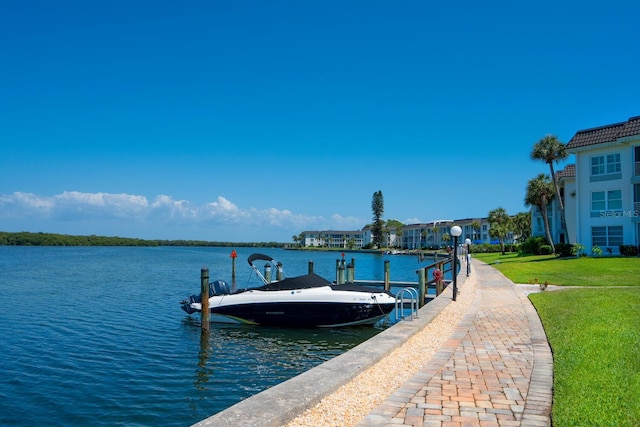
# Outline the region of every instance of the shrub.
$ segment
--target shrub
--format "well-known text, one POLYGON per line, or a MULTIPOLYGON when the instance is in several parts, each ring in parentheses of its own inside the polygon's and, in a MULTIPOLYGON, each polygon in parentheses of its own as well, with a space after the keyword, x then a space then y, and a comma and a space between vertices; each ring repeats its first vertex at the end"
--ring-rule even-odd
POLYGON ((582 244, 578 243, 577 243, 573 245, 571 250, 571 254, 577 256, 586 256, 586 254, 584 252, 584 247, 582 244))
POLYGON ((538 254, 543 255, 548 255, 553 253, 552 247, 549 245, 542 245, 539 247, 539 251, 538 254))
POLYGON ((638 249, 636 246, 632 245, 621 245, 619 248, 620 251, 620 255, 625 256, 634 256, 638 255, 638 249))
POLYGON ((558 256, 563 257, 570 257, 568 256, 574 255, 573 249, 573 245, 572 244, 564 243, 559 243, 555 245, 556 253, 558 256))
POLYGON ((519 253, 532 255, 541 253, 539 251, 541 246, 547 244, 545 237, 537 236, 539 237, 531 237, 521 244, 519 248, 519 253))

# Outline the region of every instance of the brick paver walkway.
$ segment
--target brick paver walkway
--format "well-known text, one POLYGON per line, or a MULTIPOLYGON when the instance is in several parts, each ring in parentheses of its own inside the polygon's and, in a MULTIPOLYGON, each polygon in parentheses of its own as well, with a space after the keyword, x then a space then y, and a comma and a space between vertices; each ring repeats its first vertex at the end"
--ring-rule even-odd
POLYGON ((476 282, 476 295, 470 309, 450 338, 425 367, 399 388, 382 404, 359 423, 356 427, 407 426, 551 426, 550 415, 552 399, 553 366, 552 355, 537 313, 523 292, 517 290, 516 286, 498 271, 483 263, 474 260, 472 273, 476 282))

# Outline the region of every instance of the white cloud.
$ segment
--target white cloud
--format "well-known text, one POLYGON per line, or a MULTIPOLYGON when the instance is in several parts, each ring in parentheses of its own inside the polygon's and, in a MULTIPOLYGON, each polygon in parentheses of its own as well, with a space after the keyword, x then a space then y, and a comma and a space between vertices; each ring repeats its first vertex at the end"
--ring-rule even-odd
MULTIPOLYGON (((95 229, 108 221, 110 228, 109 233, 123 234, 116 227, 120 226, 120 230, 131 230, 135 224, 148 230, 158 228, 158 239, 171 228, 173 234, 180 234, 179 230, 217 230, 218 235, 231 227, 236 232, 246 231, 245 235, 234 239, 249 240, 251 235, 272 235, 285 236, 278 238, 274 237, 270 240, 288 240, 291 235, 307 230, 320 230, 324 229, 345 230, 361 229, 365 224, 365 220, 354 217, 344 217, 336 213, 329 218, 295 213, 286 209, 279 209, 272 207, 261 209, 253 207, 243 209, 221 195, 216 200, 200 206, 192 206, 190 202, 185 200, 176 200, 168 195, 158 195, 151 203, 145 196, 126 194, 98 193, 86 193, 75 191, 67 191, 53 196, 41 196, 30 193, 17 192, 9 195, 0 195, 0 219, 20 219, 20 225, 31 219, 34 229, 41 226, 46 219, 48 224, 60 224, 72 222, 76 224, 92 224, 92 234, 104 234, 107 230, 95 229)), ((211 240, 218 240, 216 236, 211 240)))

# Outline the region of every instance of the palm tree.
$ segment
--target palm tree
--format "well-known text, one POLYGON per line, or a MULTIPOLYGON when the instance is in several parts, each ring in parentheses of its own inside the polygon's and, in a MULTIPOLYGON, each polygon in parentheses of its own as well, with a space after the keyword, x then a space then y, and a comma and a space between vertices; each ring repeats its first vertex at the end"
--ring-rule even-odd
POLYGON ((538 208, 543 218, 546 237, 552 248, 553 253, 555 253, 555 247, 551 235, 547 212, 547 206, 551 201, 555 195, 554 191, 554 187, 549 176, 545 174, 539 174, 538 176, 528 181, 525 199, 525 204, 528 206, 534 206, 538 208))
POLYGON ((521 212, 512 217, 513 230, 517 237, 519 243, 526 241, 530 237, 531 233, 531 217, 530 213, 526 212, 521 212))
POLYGON ((473 239, 471 240, 476 240, 477 232, 478 231, 480 230, 481 225, 479 221, 475 220, 471 223, 471 226, 473 230, 473 239))
POLYGON ((510 218, 505 209, 501 207, 495 209, 490 211, 488 216, 488 220, 490 224, 490 234, 493 236, 498 238, 500 242, 502 255, 506 254, 505 253, 505 245, 504 241, 506 236, 509 231, 510 223, 510 218))
POLYGON ((561 216, 561 224, 566 236, 566 242, 570 242, 568 230, 566 224, 564 208, 564 204, 560 194, 558 183, 558 178, 555 173, 553 164, 566 160, 568 156, 565 145, 554 135, 547 135, 534 144, 533 148, 530 155, 531 159, 536 160, 541 160, 549 165, 551 177, 555 191, 555 195, 557 198, 561 216))
POLYGON ((434 240, 434 244, 435 244, 437 249, 441 248, 440 247, 440 242, 438 237, 438 233, 440 229, 440 227, 436 225, 436 226, 433 227, 433 231, 435 235, 434 240))

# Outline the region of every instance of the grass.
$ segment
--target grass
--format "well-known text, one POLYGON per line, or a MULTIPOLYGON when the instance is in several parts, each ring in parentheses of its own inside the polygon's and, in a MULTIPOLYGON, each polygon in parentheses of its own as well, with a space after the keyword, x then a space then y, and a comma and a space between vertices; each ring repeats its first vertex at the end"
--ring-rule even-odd
POLYGON ((491 264, 515 283, 530 283, 537 278, 539 282, 568 286, 592 286, 588 289, 583 288, 531 294, 530 298, 541 319, 553 353, 554 363, 554 389, 552 413, 553 425, 557 427, 574 426, 596 426, 635 427, 640 425, 640 328, 640 259, 616 257, 557 258, 552 256, 539 256, 523 257, 516 254, 476 254, 477 258, 491 264), (614 285, 626 288, 602 288, 614 285))
POLYGON ((552 415, 554 426, 606 426, 635 427, 640 425, 640 287, 621 289, 576 289, 557 292, 544 292, 530 295, 531 300, 538 311, 553 352, 554 364, 554 389, 552 415))
POLYGON ((504 255, 491 253, 489 254, 474 254, 473 256, 493 266, 515 283, 535 283, 536 278, 539 284, 547 282, 552 285, 573 286, 640 286, 640 259, 636 257, 582 257, 558 258, 552 255, 544 256, 522 256, 512 253, 504 255))

